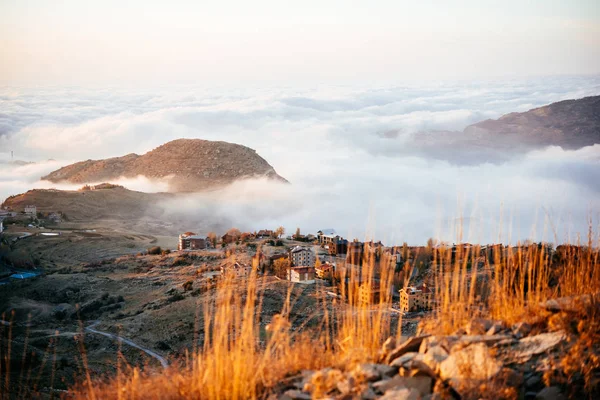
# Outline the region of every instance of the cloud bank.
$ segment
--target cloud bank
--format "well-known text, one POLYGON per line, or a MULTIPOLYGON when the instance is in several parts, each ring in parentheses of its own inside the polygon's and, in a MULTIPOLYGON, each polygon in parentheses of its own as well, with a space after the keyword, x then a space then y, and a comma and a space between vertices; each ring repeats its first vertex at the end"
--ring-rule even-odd
MULTIPOLYGON (((573 77, 516 81, 463 83, 369 88, 355 87, 220 89, 174 87, 132 92, 116 90, 0 88, 0 161, 0 198, 45 185, 38 177, 72 161, 124 155, 131 152, 143 153, 165 142, 182 137, 236 142, 257 150, 292 186, 259 180, 240 182, 215 192, 187 196, 165 206, 169 213, 203 216, 194 221, 201 229, 234 225, 249 231, 283 224, 289 232, 298 226, 306 232, 332 226, 345 236, 362 238, 368 233, 387 243, 423 243, 430 235, 455 241, 457 220, 462 224, 465 241, 515 240, 533 236, 559 242, 578 232, 586 233, 587 216, 599 217, 600 201, 600 144, 571 152, 555 147, 542 149, 501 164, 491 164, 483 160, 473 165, 458 165, 406 152, 407 139, 426 130, 460 130, 472 123, 566 99, 600 94, 600 77, 573 77), (12 149, 16 158, 38 162, 20 167, 6 163, 12 149)), ((165 183, 141 179, 117 182, 136 191, 164 191, 165 183)))

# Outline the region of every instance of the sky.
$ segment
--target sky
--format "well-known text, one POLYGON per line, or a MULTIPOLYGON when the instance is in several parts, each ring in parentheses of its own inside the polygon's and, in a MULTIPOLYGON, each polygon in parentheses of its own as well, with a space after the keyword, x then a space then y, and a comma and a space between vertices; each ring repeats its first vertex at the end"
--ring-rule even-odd
POLYGON ((0 5, 0 85, 96 85, 159 86, 167 84, 222 85, 227 86, 277 84, 366 84, 414 81, 488 79, 492 78, 600 74, 600 3, 595 0, 416 1, 389 0, 371 1, 234 1, 164 1, 140 0, 91 2, 87 1, 1 0, 0 5))
MULTIPOLYGON (((202 232, 234 226, 249 231, 284 225, 289 232, 300 226, 306 232, 332 227, 347 238, 372 236, 387 243, 424 243, 430 236, 457 242, 457 226, 463 226, 465 240, 473 242, 513 241, 532 237, 561 243, 587 231, 588 218, 600 216, 600 144, 573 151, 549 146, 499 162, 479 158, 466 163, 411 153, 407 143, 422 132, 439 130, 459 132, 472 123, 561 101, 600 94, 600 2, 593 0, 569 1, 386 1, 156 1, 70 1, 0 0, 0 199, 34 188, 55 187, 74 190, 74 186, 40 181, 40 177, 74 161, 143 153, 176 138, 198 138, 238 143, 255 149, 292 185, 282 185, 266 181, 239 182, 210 194, 196 194, 163 206, 166 216, 197 216, 181 229, 202 232), (16 159, 35 162, 27 165, 10 164, 12 150, 16 159)), ((117 181, 130 189, 153 192, 166 190, 169 184, 141 177, 117 181)))

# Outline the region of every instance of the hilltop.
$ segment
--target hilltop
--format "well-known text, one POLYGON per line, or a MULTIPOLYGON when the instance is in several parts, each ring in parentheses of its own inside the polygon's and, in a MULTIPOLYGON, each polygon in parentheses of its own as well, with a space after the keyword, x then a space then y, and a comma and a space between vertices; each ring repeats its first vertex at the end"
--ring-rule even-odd
POLYGON ((68 165, 41 178, 52 182, 91 183, 113 181, 119 178, 134 178, 141 175, 151 179, 169 179, 170 191, 177 192, 189 192, 200 191, 228 184, 240 179, 259 177, 266 177, 284 182, 288 182, 276 173, 273 167, 254 150, 241 145, 219 141, 212 141, 197 139, 179 139, 166 143, 143 155, 132 154, 101 160, 88 160, 68 165))

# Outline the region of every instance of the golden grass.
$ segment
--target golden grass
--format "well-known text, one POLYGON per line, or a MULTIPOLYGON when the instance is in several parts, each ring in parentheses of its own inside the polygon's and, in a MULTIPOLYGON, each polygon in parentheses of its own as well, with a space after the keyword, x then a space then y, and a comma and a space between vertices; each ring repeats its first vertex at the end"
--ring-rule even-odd
MULTIPOLYGON (((243 285, 231 275, 219 281, 215 294, 196 306, 203 316, 202 336, 194 338, 194 348, 192 352, 163 371, 124 366, 118 353, 118 375, 106 381, 92 379, 86 367, 86 377, 69 393, 73 399, 257 399, 303 369, 317 369, 329 366, 349 366, 354 363, 374 360, 381 345, 390 336, 399 336, 401 324, 393 332, 390 309, 391 287, 395 277, 393 268, 380 268, 386 261, 377 264, 373 257, 367 257, 360 270, 350 268, 340 282, 340 298, 333 300, 323 293, 318 298, 317 327, 295 331, 291 327, 290 315, 293 305, 291 288, 281 313, 274 317, 268 326, 262 325, 260 319, 263 297, 264 281, 253 272, 243 285), (365 291, 376 286, 377 281, 381 290, 377 292, 375 304, 364 304, 365 291)), ((552 298, 600 292, 599 254, 590 231, 586 246, 562 246, 556 252, 543 245, 531 244, 483 250, 477 246, 453 253, 450 247, 438 246, 431 249, 432 265, 430 279, 435 289, 435 309, 429 322, 436 334, 454 332, 476 317, 499 319, 509 324, 521 321, 534 321, 545 313, 538 304, 552 298), (477 267, 482 255, 486 260, 483 267, 477 267)), ((599 322, 596 303, 593 308, 581 308, 582 323, 573 330, 580 340, 566 355, 555 380, 569 380, 583 375, 588 386, 593 384, 596 371, 600 368, 597 351, 588 352, 598 344, 597 330, 599 322)), ((85 350, 81 362, 86 365, 85 350)))

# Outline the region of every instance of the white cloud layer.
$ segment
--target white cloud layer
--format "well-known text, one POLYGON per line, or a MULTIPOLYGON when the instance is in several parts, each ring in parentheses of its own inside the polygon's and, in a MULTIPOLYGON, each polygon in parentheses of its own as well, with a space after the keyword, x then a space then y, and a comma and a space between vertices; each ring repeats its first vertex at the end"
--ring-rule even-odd
MULTIPOLYGON (((0 198, 36 187, 58 186, 38 181, 42 175, 76 160, 117 156, 132 152, 143 153, 165 142, 182 137, 230 141, 256 149, 292 186, 263 181, 239 182, 220 191, 189 196, 166 206, 170 212, 193 214, 203 220, 202 230, 232 224, 248 231, 283 224, 289 232, 299 226, 306 232, 332 226, 347 237, 363 237, 368 230, 387 243, 420 243, 432 235, 455 240, 453 221, 462 213, 465 240, 484 241, 529 238, 537 220, 536 238, 542 237, 546 218, 549 222, 545 239, 563 241, 568 233, 585 232, 588 215, 597 218, 600 207, 600 144, 571 152, 554 147, 532 152, 502 164, 481 162, 467 166, 406 154, 406 138, 425 130, 461 130, 473 122, 562 100, 600 94, 600 77, 575 77, 512 81, 369 88, 351 87, 221 89, 181 88, 175 87, 133 92, 118 90, 0 88, 0 160, 8 161, 11 149, 17 158, 39 163, 21 166, 0 162, 0 198)), ((117 182, 136 191, 164 191, 168 184, 140 179, 117 182)))

